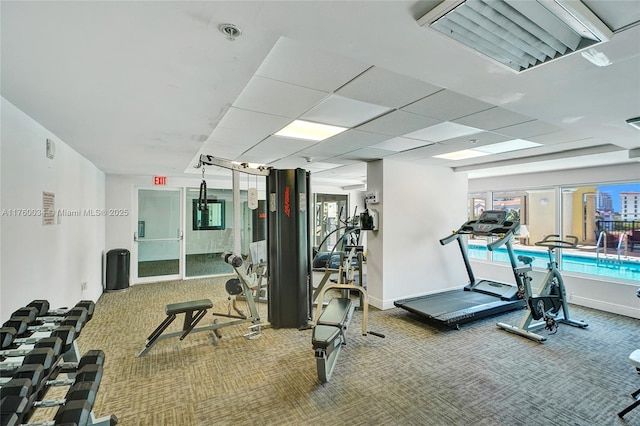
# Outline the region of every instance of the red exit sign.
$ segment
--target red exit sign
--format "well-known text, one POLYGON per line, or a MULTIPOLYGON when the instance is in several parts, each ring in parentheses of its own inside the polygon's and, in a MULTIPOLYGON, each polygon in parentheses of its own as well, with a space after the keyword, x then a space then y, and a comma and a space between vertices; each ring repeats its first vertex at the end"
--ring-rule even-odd
POLYGON ((166 176, 154 176, 154 185, 166 185, 166 176))

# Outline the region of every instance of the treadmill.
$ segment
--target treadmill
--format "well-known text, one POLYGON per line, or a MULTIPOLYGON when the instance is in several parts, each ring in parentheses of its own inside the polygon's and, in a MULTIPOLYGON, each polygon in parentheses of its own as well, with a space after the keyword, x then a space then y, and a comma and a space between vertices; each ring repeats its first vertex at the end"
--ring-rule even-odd
POLYGON ((451 235, 440 240, 440 245, 445 245, 457 240, 469 279, 469 284, 462 289, 454 290, 395 301, 393 304, 431 322, 458 329, 460 325, 489 316, 526 307, 526 302, 517 291, 519 287, 523 288, 521 278, 514 272, 517 265, 512 245, 513 234, 519 229, 519 221, 510 221, 506 219, 506 211, 484 211, 478 219, 467 222, 451 235), (467 235, 480 236, 493 236, 499 238, 486 246, 491 251, 505 245, 508 255, 513 270, 516 284, 503 283, 484 279, 476 280, 471 267, 465 240, 467 235))

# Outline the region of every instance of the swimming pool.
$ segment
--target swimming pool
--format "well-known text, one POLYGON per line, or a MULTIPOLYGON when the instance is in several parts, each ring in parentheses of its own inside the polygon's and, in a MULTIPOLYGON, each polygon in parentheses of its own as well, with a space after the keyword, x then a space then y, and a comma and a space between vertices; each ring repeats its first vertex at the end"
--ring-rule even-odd
MULTIPOLYGON (((623 260, 619 263, 615 263, 609 260, 605 262, 598 263, 595 257, 582 256, 571 254, 563 254, 560 267, 563 271, 567 271, 613 278, 640 282, 640 261, 635 261, 623 260)), ((536 268, 546 269, 548 261, 547 252, 520 250, 513 249, 516 257, 520 255, 528 256, 534 259, 533 266, 536 268)), ((470 258, 487 260, 487 250, 485 246, 469 244, 468 249, 470 258)), ((493 260, 500 262, 509 262, 507 252, 505 248, 501 248, 493 252, 493 260)))

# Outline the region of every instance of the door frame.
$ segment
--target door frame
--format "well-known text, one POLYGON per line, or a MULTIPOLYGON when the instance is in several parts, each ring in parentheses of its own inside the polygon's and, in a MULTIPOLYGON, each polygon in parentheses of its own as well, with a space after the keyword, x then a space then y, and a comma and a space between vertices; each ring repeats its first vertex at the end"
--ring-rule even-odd
POLYGON ((140 284, 164 281, 181 280, 185 279, 185 242, 184 237, 185 215, 185 208, 184 204, 185 196, 185 189, 180 186, 164 187, 141 185, 134 185, 132 208, 133 213, 132 218, 133 221, 132 226, 133 231, 132 235, 131 266, 130 271, 132 284, 140 284), (138 233, 139 207, 139 190, 170 191, 177 191, 179 194, 179 211, 180 215, 179 222, 180 231, 179 244, 179 269, 178 274, 143 277, 138 277, 138 244, 137 237, 138 233))

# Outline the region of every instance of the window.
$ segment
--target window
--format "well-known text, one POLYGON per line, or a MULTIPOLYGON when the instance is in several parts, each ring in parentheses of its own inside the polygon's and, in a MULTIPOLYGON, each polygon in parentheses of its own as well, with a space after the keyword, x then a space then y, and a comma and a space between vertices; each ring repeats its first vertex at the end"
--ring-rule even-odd
POLYGON ((206 202, 207 209, 199 209, 199 199, 192 199, 192 228, 194 231, 199 230, 225 230, 225 200, 217 200, 207 199, 206 202))
MULTIPOLYGON (((469 194, 469 213, 477 198, 491 199, 491 209, 507 211, 509 219, 519 219, 521 224, 520 235, 513 239, 513 245, 516 255, 526 255, 534 258, 534 267, 545 268, 548 260, 546 249, 534 244, 549 234, 574 235, 578 240, 577 247, 558 250, 560 268, 565 271, 623 280, 640 281, 640 216, 637 205, 640 194, 640 182, 612 184, 596 184, 572 187, 561 187, 504 192, 487 192, 482 198, 477 194, 469 194)), ((486 250, 486 242, 479 239, 469 239, 469 254, 471 258, 499 262, 509 262, 504 247, 492 253, 486 250)))

